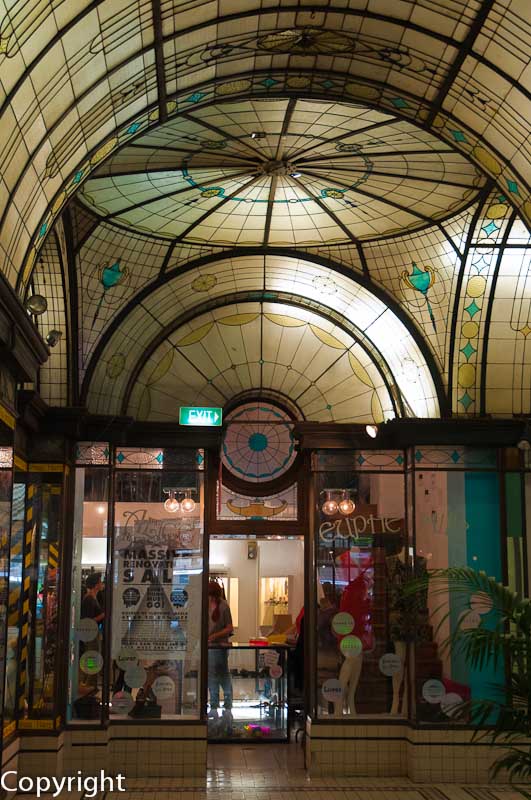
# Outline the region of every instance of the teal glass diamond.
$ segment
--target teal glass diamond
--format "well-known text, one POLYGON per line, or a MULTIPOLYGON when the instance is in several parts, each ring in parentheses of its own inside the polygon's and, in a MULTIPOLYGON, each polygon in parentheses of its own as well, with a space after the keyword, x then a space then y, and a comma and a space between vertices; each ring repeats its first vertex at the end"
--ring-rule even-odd
POLYGON ((400 97, 396 97, 391 99, 392 104, 397 108, 401 109, 402 108, 408 108, 409 106, 406 100, 400 97))
POLYGON ((418 464, 421 460, 422 460, 423 456, 422 452, 419 450, 418 449, 415 453, 415 459, 418 464))
POLYGON ((73 184, 76 184, 80 182, 84 172, 81 168, 75 174, 72 181, 73 184))
POLYGON ((516 182, 512 180, 507 179, 507 185, 510 192, 514 194, 519 194, 518 186, 516 182))
POLYGON ((456 463, 460 460, 460 455, 455 449, 451 454, 451 456, 450 456, 453 462, 456 463))
POLYGON ((464 407, 465 411, 467 411, 470 405, 474 402, 473 398, 469 395, 467 391, 466 391, 463 396, 459 399, 459 403, 464 407))
POLYGON ((404 459, 402 455, 400 453, 396 458, 395 460, 398 465, 400 466, 404 463, 404 459))
POLYGON ((195 92, 187 98, 186 97, 185 102, 196 103, 200 101, 201 99, 205 97, 205 93, 197 92, 195 92))
POLYGON ((502 194, 500 194, 497 199, 499 203, 505 203, 507 200, 506 196, 502 194))
POLYGON ((269 89, 279 83, 279 81, 270 77, 266 78, 260 82, 263 86, 269 89))
POLYGON ((134 122, 127 128, 126 133, 131 135, 135 133, 141 126, 141 122, 134 122))
POLYGON ((486 236, 491 236, 494 232, 499 230, 499 228, 495 223, 493 220, 486 225, 482 227, 482 230, 488 235, 486 236))
POLYGON ((41 237, 45 235, 48 227, 47 224, 48 223, 43 223, 40 228, 39 231, 39 236, 41 237))
POLYGON ((117 456, 116 459, 120 465, 121 464, 122 464, 125 459, 125 458, 124 454, 120 451, 117 456))
POLYGON ((481 309, 476 303, 474 299, 464 310, 469 314, 471 319, 475 316, 475 314, 479 312, 481 309))
POLYGON ((321 85, 326 89, 329 89, 333 87, 334 85, 335 84, 331 81, 327 79, 328 80, 323 81, 321 85))
POLYGON ((328 404, 327 403, 326 409, 330 411, 332 409, 332 405, 328 404))
POLYGON ((472 354, 476 352, 476 348, 473 347, 470 341, 469 341, 465 347, 461 348, 461 351, 465 356, 467 360, 468 361, 472 354))
POLYGON ((163 455, 161 451, 160 453, 158 453, 155 460, 160 464, 164 463, 163 462, 163 455))
POLYGON ((104 451, 104 457, 108 459, 110 454, 109 449, 106 447, 104 451))
POLYGON ((360 466, 364 463, 365 463, 366 459, 360 454, 357 459, 357 461, 360 466))
POLYGON ((467 141, 466 137, 462 131, 458 130, 451 130, 450 132, 456 142, 465 142, 467 141))
POLYGON ((200 453, 198 453, 196 457, 196 462, 199 466, 200 465, 204 462, 204 456, 200 453))

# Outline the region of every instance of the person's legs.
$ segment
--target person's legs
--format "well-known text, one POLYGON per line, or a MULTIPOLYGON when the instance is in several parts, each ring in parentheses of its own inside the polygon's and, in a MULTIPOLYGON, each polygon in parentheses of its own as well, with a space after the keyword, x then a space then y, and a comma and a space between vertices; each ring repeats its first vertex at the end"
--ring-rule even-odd
POLYGON ((220 651, 215 649, 210 649, 208 653, 208 687, 210 699, 210 710, 213 711, 219 708, 220 701, 219 688, 220 690, 219 669, 219 657, 220 651))
POLYGON ((228 651, 221 650, 219 653, 220 657, 219 668, 219 682, 222 688, 224 697, 224 708, 228 710, 232 709, 232 701, 233 697, 232 692, 232 679, 229 671, 228 656, 228 651))

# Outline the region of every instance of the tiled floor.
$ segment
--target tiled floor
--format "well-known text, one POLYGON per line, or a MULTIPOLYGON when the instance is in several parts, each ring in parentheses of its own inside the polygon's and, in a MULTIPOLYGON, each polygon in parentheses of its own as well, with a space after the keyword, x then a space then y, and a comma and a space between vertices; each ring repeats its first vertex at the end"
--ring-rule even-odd
MULTIPOLYGON (((523 795, 513 788, 502 786, 467 786, 452 784, 429 785, 415 784, 405 778, 324 778, 310 779, 304 770, 302 748, 295 745, 255 745, 214 745, 209 748, 207 779, 131 779, 126 781, 127 793, 107 793, 101 800, 523 800, 523 795)), ((25 800, 32 795, 23 795, 25 800)), ((15 800, 22 800, 21 794, 15 800)))

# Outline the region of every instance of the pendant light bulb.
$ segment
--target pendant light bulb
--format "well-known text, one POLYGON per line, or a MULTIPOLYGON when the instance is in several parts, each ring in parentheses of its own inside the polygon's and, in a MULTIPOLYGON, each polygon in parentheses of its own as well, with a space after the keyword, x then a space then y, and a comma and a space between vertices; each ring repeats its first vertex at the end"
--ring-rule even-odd
POLYGON ((171 513, 175 513, 179 510, 180 506, 179 502, 177 500, 173 491, 170 491, 168 499, 164 503, 164 508, 167 512, 171 513))
POLYGON ((356 507, 354 502, 349 495, 345 492, 343 499, 339 502, 338 507, 339 511, 344 515, 349 515, 353 513, 356 507))
POLYGON ((183 512, 188 513, 192 513, 195 509, 196 504, 192 497, 187 493, 186 497, 181 501, 181 508, 183 512))
POLYGON ((322 506, 322 512, 328 516, 332 516, 336 514, 338 510, 338 504, 335 500, 330 497, 330 492, 327 492, 327 498, 322 506))

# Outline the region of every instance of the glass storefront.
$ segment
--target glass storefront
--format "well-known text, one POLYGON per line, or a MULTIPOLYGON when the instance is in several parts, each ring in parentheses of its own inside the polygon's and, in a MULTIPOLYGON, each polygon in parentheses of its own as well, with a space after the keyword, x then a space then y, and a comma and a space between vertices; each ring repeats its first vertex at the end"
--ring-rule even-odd
POLYGON ((195 450, 121 448, 115 450, 113 469, 109 471, 109 449, 80 446, 76 480, 77 516, 74 544, 72 625, 69 678, 69 719, 73 721, 101 719, 108 711, 112 719, 197 719, 200 714, 201 639, 203 555, 203 452, 195 450), (107 534, 113 525, 113 537, 107 534))

